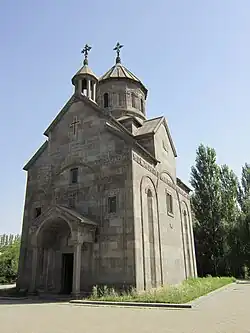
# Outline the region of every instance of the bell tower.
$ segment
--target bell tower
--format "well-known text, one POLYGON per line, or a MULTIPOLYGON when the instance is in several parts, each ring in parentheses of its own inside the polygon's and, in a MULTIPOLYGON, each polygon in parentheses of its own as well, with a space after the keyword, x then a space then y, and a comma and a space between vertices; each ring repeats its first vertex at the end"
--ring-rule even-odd
POLYGON ((95 102, 96 102, 96 87, 98 82, 98 78, 97 77, 89 67, 88 64, 88 55, 91 48, 87 43, 81 52, 81 53, 85 54, 84 55, 83 67, 76 73, 72 79, 72 83, 75 87, 75 94, 81 94, 85 96, 95 102))

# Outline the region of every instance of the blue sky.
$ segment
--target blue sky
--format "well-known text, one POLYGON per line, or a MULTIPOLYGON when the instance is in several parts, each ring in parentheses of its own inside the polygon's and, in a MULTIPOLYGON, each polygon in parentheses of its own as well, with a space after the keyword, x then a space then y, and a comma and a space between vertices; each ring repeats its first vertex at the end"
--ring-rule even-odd
POLYGON ((72 93, 71 78, 82 64, 81 49, 86 42, 92 46, 89 63, 91 68, 97 75, 101 75, 113 65, 115 56, 112 50, 117 41, 125 45, 121 53, 123 63, 142 80, 149 90, 147 109, 147 117, 166 116, 178 152, 177 165, 178 176, 186 182, 190 180, 190 167, 194 162, 196 148, 201 142, 216 149, 219 164, 227 163, 239 176, 243 164, 249 160, 250 82, 250 49, 249 45, 250 25, 250 0, 211 0, 207 1, 195 0, 114 1, 52 0, 35 1, 29 0, 2 0, 0 14, 0 56, 1 139, 1 190, 0 233, 19 232, 21 228, 26 177, 22 167, 44 140, 42 133, 60 110, 72 93))

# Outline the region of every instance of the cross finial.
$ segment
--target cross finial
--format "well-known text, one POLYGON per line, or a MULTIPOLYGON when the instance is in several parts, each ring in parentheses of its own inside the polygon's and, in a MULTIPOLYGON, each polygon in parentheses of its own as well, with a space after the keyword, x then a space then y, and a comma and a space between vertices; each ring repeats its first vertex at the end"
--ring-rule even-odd
POLYGON ((112 50, 115 50, 117 54, 116 61, 116 63, 121 63, 120 54, 120 49, 124 46, 122 45, 118 42, 117 43, 114 49, 112 50))
POLYGON ((91 49, 91 45, 90 47, 88 44, 86 44, 81 52, 82 53, 83 53, 85 58, 84 59, 84 65, 88 65, 88 54, 91 49))

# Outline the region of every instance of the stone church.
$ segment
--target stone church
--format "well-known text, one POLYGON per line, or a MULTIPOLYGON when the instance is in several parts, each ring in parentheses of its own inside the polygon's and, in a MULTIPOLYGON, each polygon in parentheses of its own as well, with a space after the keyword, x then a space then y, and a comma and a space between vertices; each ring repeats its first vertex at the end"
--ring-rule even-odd
POLYGON ((99 79, 88 65, 88 54, 91 48, 87 44, 83 50, 84 60, 82 68, 72 77, 74 91, 72 96, 45 131, 46 140, 24 167, 27 172, 27 180, 17 286, 19 290, 42 293, 57 293, 78 295, 82 292, 91 290, 94 285, 106 285, 120 288, 133 286, 138 290, 145 290, 167 284, 177 284, 189 277, 193 277, 197 275, 189 194, 190 190, 176 175, 176 160, 177 154, 167 121, 163 116, 151 119, 146 116, 146 102, 148 90, 140 80, 122 64, 120 56, 121 44, 116 44, 116 63, 99 79))

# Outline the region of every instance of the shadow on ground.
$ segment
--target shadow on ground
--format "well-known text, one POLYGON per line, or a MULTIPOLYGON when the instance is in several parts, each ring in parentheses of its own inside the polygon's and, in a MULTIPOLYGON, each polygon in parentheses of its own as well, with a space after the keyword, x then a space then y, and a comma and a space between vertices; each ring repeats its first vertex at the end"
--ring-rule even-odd
POLYGON ((13 304, 32 304, 53 303, 57 303, 68 302, 74 298, 70 295, 39 295, 41 296, 35 295, 27 295, 27 293, 23 292, 17 292, 16 289, 15 285, 10 285, 12 286, 6 286, 4 289, 4 286, 1 286, 0 291, 0 305, 13 304))
POLYGON ((33 298, 27 297, 29 298, 15 298, 7 297, 9 298, 1 297, 0 298, 0 306, 3 305, 16 305, 27 304, 25 305, 32 304, 39 304, 58 303, 67 303, 72 299, 62 299, 58 298, 54 299, 33 298))

